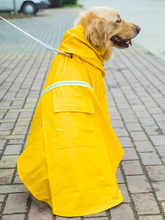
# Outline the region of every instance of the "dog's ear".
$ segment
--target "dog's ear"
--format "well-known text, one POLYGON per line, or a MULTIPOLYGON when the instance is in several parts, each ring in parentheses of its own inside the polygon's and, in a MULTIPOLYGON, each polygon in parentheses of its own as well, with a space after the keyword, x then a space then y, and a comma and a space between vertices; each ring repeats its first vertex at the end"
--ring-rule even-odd
POLYGON ((88 41, 95 47, 102 48, 102 49, 106 49, 107 47, 107 42, 106 25, 106 20, 103 18, 97 18, 95 19, 91 19, 93 20, 86 24, 85 29, 85 36, 88 41))
POLYGON ((95 47, 103 49, 106 51, 103 57, 104 60, 109 60, 111 56, 112 52, 112 47, 111 42, 109 39, 110 26, 108 24, 107 26, 107 21, 103 18, 98 17, 98 16, 91 12, 87 11, 88 12, 83 12, 78 18, 75 23, 75 25, 81 24, 84 26, 85 32, 85 36, 88 41, 95 47))
POLYGON ((84 12, 80 15, 75 23, 77 26, 77 24, 81 24, 84 26, 85 32, 85 36, 88 41, 95 47, 102 48, 102 49, 106 49, 108 46, 109 41, 107 31, 106 29, 107 25, 107 21, 103 18, 99 17, 90 11, 86 11, 88 12, 84 12))

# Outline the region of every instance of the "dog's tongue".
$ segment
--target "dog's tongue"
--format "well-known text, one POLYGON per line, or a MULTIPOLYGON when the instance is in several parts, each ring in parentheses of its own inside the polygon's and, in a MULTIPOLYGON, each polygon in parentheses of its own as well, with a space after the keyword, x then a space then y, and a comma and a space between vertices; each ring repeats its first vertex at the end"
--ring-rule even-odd
POLYGON ((130 39, 129 43, 132 47, 132 43, 130 39))

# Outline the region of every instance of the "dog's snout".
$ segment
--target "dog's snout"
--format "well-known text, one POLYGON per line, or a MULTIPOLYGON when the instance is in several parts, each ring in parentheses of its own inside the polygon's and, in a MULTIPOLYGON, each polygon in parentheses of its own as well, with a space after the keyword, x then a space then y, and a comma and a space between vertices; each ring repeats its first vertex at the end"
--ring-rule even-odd
POLYGON ((138 26, 136 26, 136 30, 137 34, 140 32, 141 28, 138 26))

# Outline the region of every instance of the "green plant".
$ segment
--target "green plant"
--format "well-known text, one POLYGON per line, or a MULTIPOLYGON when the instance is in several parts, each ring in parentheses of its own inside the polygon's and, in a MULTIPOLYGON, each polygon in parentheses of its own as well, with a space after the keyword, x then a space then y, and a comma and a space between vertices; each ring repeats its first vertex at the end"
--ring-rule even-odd
POLYGON ((76 4, 77 2, 77 0, 62 0, 62 4, 65 5, 76 4))

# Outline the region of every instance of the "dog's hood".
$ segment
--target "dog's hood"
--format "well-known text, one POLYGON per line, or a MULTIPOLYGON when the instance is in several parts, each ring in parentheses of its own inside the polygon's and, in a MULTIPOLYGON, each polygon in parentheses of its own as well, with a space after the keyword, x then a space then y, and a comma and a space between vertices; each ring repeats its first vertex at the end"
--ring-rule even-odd
POLYGON ((70 54, 73 54, 88 62, 94 66, 95 66, 101 70, 103 75, 104 76, 105 76, 105 72, 103 68, 104 64, 103 55, 105 54, 105 50, 96 48, 92 46, 86 38, 85 39, 84 26, 82 25, 78 25, 71 29, 70 29, 64 34, 59 50, 70 54))

